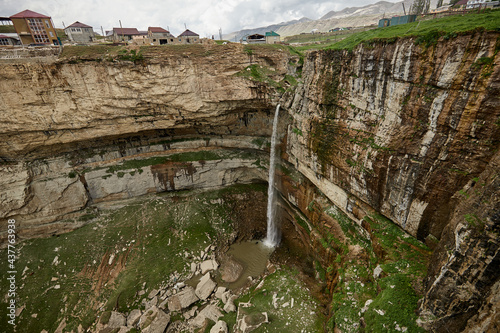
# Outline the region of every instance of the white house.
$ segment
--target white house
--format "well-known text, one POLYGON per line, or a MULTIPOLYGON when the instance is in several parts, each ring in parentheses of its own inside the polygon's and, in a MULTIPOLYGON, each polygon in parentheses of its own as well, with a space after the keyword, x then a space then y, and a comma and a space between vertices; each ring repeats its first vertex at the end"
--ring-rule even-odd
POLYGON ((77 21, 76 22, 65 28, 64 31, 71 41, 78 43, 89 43, 95 41, 95 35, 92 27, 77 21))

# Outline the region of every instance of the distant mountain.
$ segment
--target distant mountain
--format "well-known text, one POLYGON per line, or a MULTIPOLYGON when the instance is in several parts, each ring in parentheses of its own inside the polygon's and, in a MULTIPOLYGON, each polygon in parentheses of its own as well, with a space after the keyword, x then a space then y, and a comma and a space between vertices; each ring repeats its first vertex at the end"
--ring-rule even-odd
POLYGON ((349 7, 337 12, 333 11, 328 12, 327 14, 320 18, 320 20, 335 19, 357 16, 372 15, 376 14, 393 13, 403 13, 403 2, 407 12, 414 0, 406 0, 396 3, 384 1, 380 1, 376 3, 361 7, 349 7))
POLYGON ((247 35, 254 34, 260 34, 264 35, 265 33, 271 31, 276 31, 282 27, 290 25, 298 24, 307 22, 312 21, 311 19, 304 17, 302 19, 289 21, 263 27, 256 28, 250 29, 246 29, 230 33, 223 36, 224 39, 231 41, 239 41, 243 37, 247 35))
MULTIPOLYGON (((238 41, 242 37, 249 34, 258 33, 263 34, 268 31, 275 31, 283 37, 304 33, 308 33, 314 30, 321 32, 325 32, 337 27, 355 27, 366 26, 378 23, 381 18, 404 14, 403 7, 403 2, 407 14, 414 0, 406 0, 394 3, 386 1, 382 1, 361 7, 353 7, 345 8, 339 11, 331 11, 316 21, 306 18, 258 28, 241 30, 224 36, 224 38, 233 41, 238 41)), ((431 9, 436 7, 437 0, 431 0, 431 9)))

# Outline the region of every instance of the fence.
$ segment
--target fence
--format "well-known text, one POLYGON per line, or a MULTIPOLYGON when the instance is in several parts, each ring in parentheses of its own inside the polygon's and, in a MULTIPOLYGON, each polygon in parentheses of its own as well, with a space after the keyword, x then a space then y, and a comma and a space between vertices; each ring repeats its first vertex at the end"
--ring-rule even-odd
POLYGON ((59 46, 30 46, 26 47, 20 46, 15 46, 13 47, 6 47, 0 48, 0 59, 22 59, 33 58, 54 57, 58 56, 63 49, 59 46))

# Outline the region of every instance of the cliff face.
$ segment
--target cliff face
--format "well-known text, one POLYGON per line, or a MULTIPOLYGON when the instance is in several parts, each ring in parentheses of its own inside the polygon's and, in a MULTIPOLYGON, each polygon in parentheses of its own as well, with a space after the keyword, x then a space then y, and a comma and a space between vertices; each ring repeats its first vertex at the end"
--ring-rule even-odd
MULTIPOLYGON (((312 222, 319 234, 312 234, 308 237, 299 223, 293 221, 293 208, 287 215, 305 240, 321 250, 320 239, 328 239, 331 232, 341 226, 311 207, 322 195, 370 233, 371 228, 366 222, 366 216, 379 211, 410 234, 419 238, 435 249, 425 285, 425 297, 420 307, 422 327, 437 331, 461 331, 467 327, 481 331, 488 329, 498 318, 498 272, 493 272, 498 265, 498 191, 498 151, 500 135, 500 80, 498 34, 476 33, 458 37, 451 42, 442 40, 432 47, 417 45, 410 39, 391 43, 358 46, 354 52, 313 52, 308 55, 303 71, 304 81, 293 94, 288 95, 283 104, 293 118, 288 126, 283 157, 308 180, 298 185, 292 181, 282 184, 282 191, 290 203, 312 222), (317 188, 321 194, 314 193, 317 188)), ((334 261, 335 253, 320 253, 319 258, 329 265, 334 261)), ((377 251, 376 240, 372 238, 374 250, 383 261, 383 251, 377 251)), ((339 277, 334 274, 329 277, 334 284, 339 277)))
MULTIPOLYGON (((270 135, 273 105, 267 85, 244 78, 249 66, 267 66, 269 77, 282 77, 287 70, 288 56, 280 50, 269 48, 254 53, 245 51, 238 44, 218 47, 195 46, 177 53, 147 56, 143 62, 114 61, 98 58, 68 59, 50 63, 6 63, 0 68, 2 99, 0 110, 0 157, 4 162, 0 167, 0 219, 14 218, 19 220, 19 237, 34 237, 67 231, 84 224, 88 212, 81 210, 90 204, 168 190, 220 187, 238 182, 264 181, 263 166, 267 154, 261 154, 270 135)), ((6 238, 6 224, 2 223, 2 239, 6 238)))
POLYGON ((497 35, 479 34, 458 37, 452 43, 440 42, 435 47, 425 48, 409 40, 383 45, 358 47, 354 53, 320 52, 309 54, 304 70, 305 80, 294 95, 289 96, 286 106, 294 119, 289 128, 287 142, 288 160, 314 183, 342 210, 352 214, 358 200, 387 216, 409 233, 422 239, 431 235, 439 239, 457 201, 451 197, 470 180, 482 172, 498 147, 499 133, 498 121, 500 104, 498 83, 499 73, 496 56, 497 35), (481 62, 487 58, 494 62, 487 66, 481 62))
MULTIPOLYGON (((384 216, 434 249, 421 305, 421 325, 432 330, 478 328, 496 320, 498 277, 494 270, 498 265, 498 151, 500 135, 500 77, 498 33, 476 32, 426 47, 410 39, 362 45, 352 51, 314 51, 307 54, 298 86, 277 97, 277 82, 284 86, 300 61, 281 49, 269 48, 250 50, 237 45, 199 47, 178 53, 158 54, 135 63, 92 58, 61 60, 51 63, 8 63, 0 68, 1 103, 0 108, 0 198, 1 240, 6 239, 6 219, 16 218, 21 239, 69 231, 87 222, 95 205, 150 193, 187 189, 216 188, 235 183, 267 182, 267 153, 275 104, 279 102, 284 110, 280 117, 282 162, 276 186, 282 195, 284 242, 303 247, 326 268, 327 287, 332 293, 341 279, 340 266, 354 260, 371 269, 372 256, 383 264, 388 250, 376 228, 384 216), (352 239, 354 231, 373 244, 363 248, 352 239)), ((406 235, 394 232, 396 239, 405 243, 406 235)), ((428 249, 416 247, 423 257, 428 256, 428 249)))

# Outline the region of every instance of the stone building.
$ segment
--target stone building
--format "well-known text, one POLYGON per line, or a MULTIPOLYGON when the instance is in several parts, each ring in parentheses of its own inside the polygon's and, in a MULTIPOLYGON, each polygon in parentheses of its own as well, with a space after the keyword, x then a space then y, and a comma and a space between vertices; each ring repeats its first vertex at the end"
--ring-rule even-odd
POLYGON ((148 30, 148 38, 151 40, 152 44, 157 45, 174 44, 175 42, 175 37, 168 31, 160 27, 149 27, 148 30))
POLYGON ((25 10, 10 17, 17 33, 18 34, 23 45, 38 44, 49 44, 58 45, 60 44, 51 17, 29 10, 25 10))
POLYGON ((187 28, 184 32, 177 37, 177 43, 184 44, 191 44, 200 43, 200 39, 199 35, 193 32, 188 29, 187 28))
POLYGON ((141 33, 135 28, 113 28, 113 41, 117 42, 121 41, 125 41, 126 42, 133 39, 133 36, 141 36, 141 33))
POLYGON ((95 41, 95 35, 92 27, 77 21, 64 29, 66 34, 72 42, 81 43, 89 43, 95 41))

